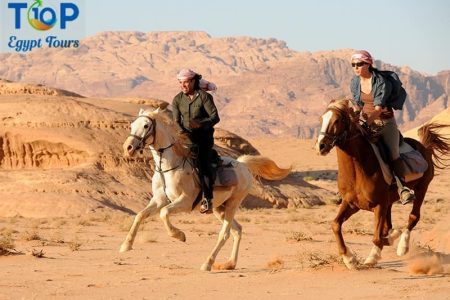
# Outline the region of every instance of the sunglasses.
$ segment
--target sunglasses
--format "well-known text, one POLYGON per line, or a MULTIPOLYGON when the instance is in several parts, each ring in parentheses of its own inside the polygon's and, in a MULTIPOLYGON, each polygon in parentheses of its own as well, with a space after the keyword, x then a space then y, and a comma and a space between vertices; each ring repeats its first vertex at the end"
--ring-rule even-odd
POLYGON ((354 66, 358 67, 361 67, 367 63, 363 62, 358 62, 356 63, 351 63, 352 67, 356 67, 354 66))

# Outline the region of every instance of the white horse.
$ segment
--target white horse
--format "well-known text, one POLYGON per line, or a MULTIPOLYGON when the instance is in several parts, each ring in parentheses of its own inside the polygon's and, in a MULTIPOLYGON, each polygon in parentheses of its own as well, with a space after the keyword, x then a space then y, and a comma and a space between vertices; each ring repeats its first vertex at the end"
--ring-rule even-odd
MULTIPOLYGON (((170 236, 184 242, 186 238, 184 233, 169 222, 169 216, 176 213, 192 211, 194 202, 200 191, 197 175, 194 170, 189 150, 185 146, 186 139, 181 138, 178 134, 172 121, 168 114, 158 108, 154 111, 145 111, 141 109, 137 118, 131 125, 131 133, 123 145, 125 156, 132 156, 148 144, 155 163, 155 172, 152 179, 153 196, 147 206, 137 214, 126 238, 120 248, 120 253, 131 249, 140 224, 147 217, 158 212, 170 236)), ((291 170, 279 168, 272 160, 264 157, 244 155, 235 160, 228 157, 222 157, 225 163, 231 162, 237 175, 238 185, 230 187, 215 187, 214 191, 213 208, 214 215, 221 221, 223 225, 219 233, 218 240, 213 250, 202 265, 201 270, 210 271, 218 253, 230 235, 230 229, 234 241, 230 259, 225 264, 216 266, 221 269, 235 269, 242 231, 242 227, 235 219, 235 214, 242 201, 247 195, 252 187, 253 175, 262 177, 271 180, 278 180, 287 176, 291 170)))

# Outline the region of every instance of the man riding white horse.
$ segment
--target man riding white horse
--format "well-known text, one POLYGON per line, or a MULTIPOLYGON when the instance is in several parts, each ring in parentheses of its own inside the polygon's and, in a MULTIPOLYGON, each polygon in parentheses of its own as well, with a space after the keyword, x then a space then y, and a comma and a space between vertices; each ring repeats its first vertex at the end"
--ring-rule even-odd
POLYGON ((203 79, 201 75, 189 69, 183 69, 178 73, 177 78, 180 84, 181 92, 174 97, 172 104, 173 118, 178 127, 181 134, 186 134, 193 144, 193 149, 196 153, 195 162, 199 172, 199 177, 204 196, 201 205, 200 213, 212 213, 213 186, 214 186, 216 170, 212 165, 215 158, 217 159, 217 152, 213 151, 214 141, 214 125, 220 121, 217 109, 213 101, 212 95, 206 92, 217 89, 215 85, 203 79))

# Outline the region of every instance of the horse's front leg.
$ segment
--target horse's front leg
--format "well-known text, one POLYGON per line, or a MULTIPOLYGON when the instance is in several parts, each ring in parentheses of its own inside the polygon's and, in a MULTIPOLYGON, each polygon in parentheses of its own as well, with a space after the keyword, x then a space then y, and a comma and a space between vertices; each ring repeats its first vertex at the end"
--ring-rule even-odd
POLYGON ((158 212, 160 208, 165 204, 163 200, 152 197, 148 205, 141 211, 137 214, 124 242, 122 243, 119 251, 124 252, 132 249, 132 246, 138 230, 141 223, 144 220, 149 216, 158 212))
POLYGON ((164 224, 169 236, 177 239, 185 243, 186 239, 184 232, 177 228, 170 222, 169 217, 170 214, 175 214, 181 212, 191 212, 192 203, 191 199, 185 195, 181 195, 181 196, 171 203, 160 210, 160 217, 164 224))
POLYGON ((374 245, 364 263, 365 265, 372 266, 376 265, 381 258, 381 252, 384 245, 389 245, 388 237, 383 236, 383 231, 386 224, 386 216, 389 208, 384 205, 380 204, 375 207, 374 212, 374 230, 373 243, 374 245))
POLYGON ((339 253, 342 257, 345 264, 349 269, 355 269, 357 266, 357 262, 355 257, 353 253, 350 248, 346 247, 343 237, 342 232, 342 225, 348 218, 359 210, 359 208, 355 207, 352 208, 345 199, 340 206, 338 214, 332 223, 332 229, 335 235, 338 246, 339 253))

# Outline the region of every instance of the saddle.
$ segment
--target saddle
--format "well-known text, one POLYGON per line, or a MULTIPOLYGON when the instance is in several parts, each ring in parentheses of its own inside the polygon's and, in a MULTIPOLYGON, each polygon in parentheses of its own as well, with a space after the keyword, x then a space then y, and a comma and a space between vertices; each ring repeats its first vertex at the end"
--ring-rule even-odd
MULTIPOLYGON (((428 168, 428 164, 420 152, 416 150, 409 144, 407 142, 400 133, 400 140, 399 144, 400 156, 404 162, 406 167, 405 182, 409 182, 418 179, 422 177, 424 173, 428 168)), ((387 162, 389 155, 389 150, 381 140, 379 140, 375 143, 370 142, 372 147, 380 165, 386 183, 390 185, 395 183, 391 168, 387 162)))
MULTIPOLYGON (((238 180, 233 159, 229 157, 221 157, 217 156, 215 164, 216 173, 216 177, 214 185, 214 188, 220 187, 224 188, 228 187, 237 186, 238 184, 238 180)), ((192 211, 200 202, 203 194, 202 189, 200 183, 200 191, 192 205, 192 211)), ((196 171, 197 175, 198 177, 198 171, 196 171)))
POLYGON ((237 175, 234 168, 233 161, 231 158, 227 157, 220 157, 217 165, 215 169, 216 169, 216 179, 214 185, 214 187, 227 187, 236 186, 238 183, 237 175))

